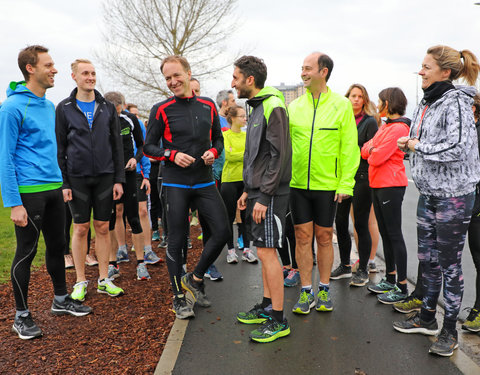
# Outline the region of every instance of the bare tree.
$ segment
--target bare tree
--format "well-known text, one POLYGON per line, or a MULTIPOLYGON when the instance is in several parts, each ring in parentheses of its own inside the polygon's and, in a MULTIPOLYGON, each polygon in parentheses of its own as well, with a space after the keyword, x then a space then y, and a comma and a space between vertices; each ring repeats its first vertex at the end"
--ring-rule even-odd
POLYGON ((190 61, 193 76, 206 78, 232 64, 232 58, 227 56, 225 47, 227 39, 234 29, 233 22, 228 22, 232 16, 237 0, 109 0, 103 2, 104 22, 104 44, 101 50, 96 51, 96 57, 106 72, 127 95, 135 96, 135 100, 145 109, 144 104, 170 95, 166 87, 160 71, 160 62, 166 55, 183 55, 190 61))

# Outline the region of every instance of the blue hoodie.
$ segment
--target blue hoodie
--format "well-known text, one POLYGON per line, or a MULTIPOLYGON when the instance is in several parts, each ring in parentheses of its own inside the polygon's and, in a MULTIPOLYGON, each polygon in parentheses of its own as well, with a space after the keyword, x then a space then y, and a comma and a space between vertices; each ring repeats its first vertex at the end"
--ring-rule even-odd
MULTIPOLYGON (((151 167, 151 163, 149 159, 145 156, 144 155, 141 159, 140 163, 137 163, 136 169, 136 173, 139 174, 143 174, 143 177, 148 179, 150 174, 151 167)), ((146 130, 144 125, 142 121, 138 120, 139 123, 142 131, 143 136, 143 140, 145 140, 146 134, 146 130)), ((137 150, 136 146, 134 141, 134 154, 136 154, 137 150)))
POLYGON ((32 193, 57 189, 62 186, 62 176, 57 160, 57 148, 55 130, 55 108, 52 102, 43 97, 36 96, 25 86, 25 82, 11 82, 7 91, 7 98, 0 108, 0 181, 3 203, 5 207, 9 207, 22 205, 20 193, 32 193))

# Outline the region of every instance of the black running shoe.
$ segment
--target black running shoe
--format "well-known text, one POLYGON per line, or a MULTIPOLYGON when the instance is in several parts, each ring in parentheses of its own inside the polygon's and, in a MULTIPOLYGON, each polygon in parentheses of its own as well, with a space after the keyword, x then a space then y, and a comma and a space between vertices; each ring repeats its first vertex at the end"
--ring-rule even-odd
POLYGON ((63 303, 58 302, 54 299, 52 304, 51 309, 52 314, 56 315, 60 315, 69 314, 75 316, 83 316, 87 315, 92 312, 91 308, 83 304, 79 301, 73 299, 68 295, 63 303))
POLYGON ((429 353, 430 353, 446 357, 451 356, 453 352, 458 346, 457 332, 455 330, 455 334, 449 333, 446 329, 442 329, 440 334, 437 337, 436 341, 430 346, 429 353))
POLYGON ((34 322, 30 313, 28 313, 25 317, 19 316, 21 317, 15 317, 13 326, 12 327, 12 331, 18 334, 19 338, 25 340, 31 339, 42 336, 43 334, 40 328, 34 322))
POLYGON ((331 272, 330 279, 335 280, 336 280, 344 278, 350 278, 352 277, 352 273, 351 266, 346 266, 342 264, 340 264, 336 269, 331 272))
POLYGON ((194 299, 195 303, 202 307, 208 307, 212 305, 205 293, 205 286, 203 281, 199 283, 193 280, 193 276, 192 272, 189 272, 181 278, 181 283, 184 289, 188 291, 194 299))
POLYGON ((438 327, 436 319, 434 319, 430 322, 425 322, 419 318, 421 313, 415 312, 406 316, 408 318, 404 321, 398 321, 393 323, 393 328, 398 331, 404 333, 421 333, 425 335, 436 335, 438 332, 438 327))

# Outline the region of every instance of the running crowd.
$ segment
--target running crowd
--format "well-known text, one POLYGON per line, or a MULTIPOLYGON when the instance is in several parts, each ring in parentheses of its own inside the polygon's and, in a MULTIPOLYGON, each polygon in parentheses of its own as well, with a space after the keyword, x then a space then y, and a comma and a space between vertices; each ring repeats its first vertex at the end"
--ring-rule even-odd
POLYGON ((46 47, 35 45, 21 50, 17 62, 26 81, 11 83, 0 111, 0 183, 4 207, 10 207, 18 244, 11 271, 16 308, 13 329, 22 340, 42 336, 29 311, 27 302, 30 271, 41 230, 46 243, 46 265, 54 287, 52 314, 88 315, 92 309, 83 304, 87 290, 85 264, 98 264, 98 292, 114 297, 125 292, 112 281, 120 275, 119 263, 129 261, 124 224, 129 221, 137 264, 137 280, 151 279, 146 265, 164 262, 152 249, 152 240, 158 240, 164 249, 173 293, 173 310, 179 319, 195 317, 194 306, 211 307, 203 279, 219 280, 223 277, 213 264, 227 245, 226 263, 239 263, 236 247, 243 248, 242 260, 256 264, 255 247, 262 267, 263 299, 251 309, 237 313, 239 323, 261 325, 249 334, 253 341, 270 342, 290 334, 290 326, 284 315, 284 286, 301 285, 298 302, 291 307, 295 314, 309 314, 312 308, 326 313, 334 310, 330 281, 349 277, 351 287, 367 287, 380 301, 409 316, 392 324, 395 331, 438 336, 428 352, 449 357, 459 345, 456 324, 463 296, 462 253, 467 233, 476 271, 476 302, 462 328, 475 332, 480 331, 480 97, 474 87, 480 68, 476 55, 467 50, 459 51, 445 45, 428 48, 420 72, 424 96, 410 120, 404 116, 408 100, 398 86, 380 91, 376 107, 362 84, 352 84, 345 96, 332 92, 327 83, 335 65, 328 55, 316 51, 304 58, 301 73, 306 92, 287 106, 281 91, 265 85, 268 70, 262 59, 245 55, 234 62, 232 83, 238 98, 246 99, 247 111, 236 103, 232 90, 221 90, 215 101, 200 95, 200 83, 193 77, 188 61, 182 56, 167 56, 159 67, 173 96, 153 106, 145 128, 134 104, 126 104, 123 94, 111 91, 103 96, 95 89, 96 71, 90 60, 78 59, 71 64, 75 90, 55 107, 44 95, 54 85, 55 67, 46 47), (408 182, 403 159, 410 161, 412 177, 420 193, 417 211, 418 281, 410 295, 407 289, 407 251, 402 232, 401 207, 408 182), (196 211, 202 228, 203 250, 194 270, 187 272, 185 264, 189 244, 189 220, 196 211), (369 283, 369 272, 378 272, 375 265, 377 222, 382 241, 387 273, 378 284, 369 283), (359 260, 351 265, 350 216, 354 224, 359 260), (77 280, 70 295, 66 289, 65 268, 75 266, 77 280), (443 326, 439 329, 435 311, 442 287, 445 307, 443 326), (340 251, 340 265, 332 271, 334 222, 340 251), (88 251, 92 210, 96 260, 88 251), (311 285, 314 265, 319 271, 319 286, 311 285), (68 252, 71 219, 73 223, 72 257, 68 252), (462 78, 471 86, 453 86, 452 81, 462 78), (231 229, 237 222, 239 239, 231 229))

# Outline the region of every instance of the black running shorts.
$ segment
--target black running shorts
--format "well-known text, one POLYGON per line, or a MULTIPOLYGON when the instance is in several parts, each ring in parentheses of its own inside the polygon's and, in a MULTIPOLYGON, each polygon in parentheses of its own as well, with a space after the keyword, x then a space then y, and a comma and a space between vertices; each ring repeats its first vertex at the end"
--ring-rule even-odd
POLYGON ((335 217, 337 202, 334 201, 335 195, 335 191, 306 190, 304 189, 291 188, 290 193, 290 206, 294 225, 304 224, 313 221, 317 225, 323 227, 332 227, 335 217))
POLYGON ((111 214, 113 203, 113 194, 114 176, 112 173, 93 177, 70 177, 68 178, 72 191, 72 199, 69 203, 68 201, 74 223, 79 224, 90 222, 92 208, 94 219, 100 221, 109 221, 111 214))
POLYGON ((137 174, 136 177, 137 197, 138 202, 146 202, 147 200, 146 187, 145 187, 141 189, 140 188, 144 178, 143 177, 141 174, 137 174))
POLYGON ((289 200, 289 195, 281 195, 279 196, 272 196, 266 212, 266 218, 258 224, 253 221, 252 215, 254 206, 256 202, 255 198, 251 199, 247 199, 247 205, 245 218, 246 222, 246 230, 250 232, 253 243, 256 247, 271 248, 282 248, 282 241, 285 229, 285 220, 288 208, 289 200))

